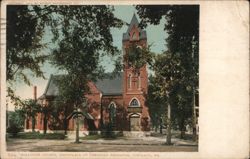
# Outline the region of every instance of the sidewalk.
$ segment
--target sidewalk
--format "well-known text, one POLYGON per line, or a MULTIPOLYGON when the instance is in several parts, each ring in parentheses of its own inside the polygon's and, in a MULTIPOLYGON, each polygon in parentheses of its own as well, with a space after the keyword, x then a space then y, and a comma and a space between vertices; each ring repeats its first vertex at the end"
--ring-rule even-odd
MULTIPOLYGON (((157 137, 147 136, 149 137, 132 138, 132 137, 124 139, 123 138, 119 139, 106 139, 88 140, 81 140, 82 143, 87 144, 95 144, 112 145, 164 145, 166 142, 166 138, 164 137, 157 137)), ((173 146, 198 146, 198 144, 194 142, 189 140, 185 140, 174 138, 171 139, 173 146)), ((74 141, 73 139, 72 142, 74 141)))

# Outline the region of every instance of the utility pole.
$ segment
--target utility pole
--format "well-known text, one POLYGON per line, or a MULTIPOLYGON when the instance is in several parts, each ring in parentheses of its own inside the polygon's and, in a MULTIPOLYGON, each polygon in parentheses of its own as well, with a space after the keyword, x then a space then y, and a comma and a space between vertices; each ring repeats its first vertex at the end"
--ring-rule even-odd
POLYGON ((171 109, 170 100, 169 93, 170 92, 166 91, 166 95, 168 100, 166 101, 168 102, 167 105, 167 134, 166 143, 167 145, 171 145, 171 109))
POLYGON ((100 105, 101 106, 100 113, 101 117, 100 115, 101 120, 100 123, 101 134, 103 135, 104 131, 103 116, 103 111, 102 98, 102 93, 100 96, 101 100, 100 105))

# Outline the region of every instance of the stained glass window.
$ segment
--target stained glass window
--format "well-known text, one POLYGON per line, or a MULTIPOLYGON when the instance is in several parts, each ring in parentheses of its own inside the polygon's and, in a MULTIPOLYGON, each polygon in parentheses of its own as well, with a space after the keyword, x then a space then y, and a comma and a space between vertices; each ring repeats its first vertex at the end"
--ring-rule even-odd
POLYGON ((116 108, 114 104, 115 103, 111 103, 109 108, 109 112, 110 122, 112 125, 113 127, 115 124, 116 110, 116 108))
POLYGON ((138 100, 134 99, 133 99, 130 104, 130 106, 135 107, 139 107, 139 103, 138 100))

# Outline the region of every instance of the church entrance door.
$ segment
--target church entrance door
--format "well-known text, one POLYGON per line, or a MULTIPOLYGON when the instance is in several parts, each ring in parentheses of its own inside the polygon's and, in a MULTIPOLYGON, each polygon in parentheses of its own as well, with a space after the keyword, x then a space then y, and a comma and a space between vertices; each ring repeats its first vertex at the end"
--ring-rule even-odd
POLYGON ((140 123, 140 117, 138 116, 131 116, 130 119, 130 131, 140 131, 141 130, 140 123))

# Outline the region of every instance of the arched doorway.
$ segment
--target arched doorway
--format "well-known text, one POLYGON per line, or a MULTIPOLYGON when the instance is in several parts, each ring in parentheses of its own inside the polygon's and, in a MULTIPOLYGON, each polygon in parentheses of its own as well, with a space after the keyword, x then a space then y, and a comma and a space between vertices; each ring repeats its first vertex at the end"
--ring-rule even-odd
POLYGON ((130 119, 129 117, 130 121, 130 131, 140 131, 141 130, 140 115, 138 114, 134 114, 130 115, 130 119))
MULTIPOLYGON (((129 117, 130 127, 130 131, 140 131, 141 129, 141 123, 140 114, 136 112, 134 113, 132 113, 129 117)), ((133 108, 140 107, 140 103, 138 99, 136 98, 132 98, 132 99, 129 104, 129 107, 133 108)))

